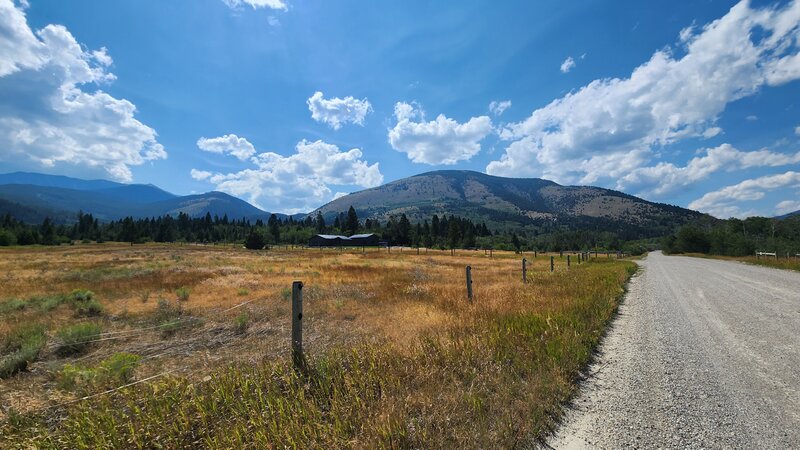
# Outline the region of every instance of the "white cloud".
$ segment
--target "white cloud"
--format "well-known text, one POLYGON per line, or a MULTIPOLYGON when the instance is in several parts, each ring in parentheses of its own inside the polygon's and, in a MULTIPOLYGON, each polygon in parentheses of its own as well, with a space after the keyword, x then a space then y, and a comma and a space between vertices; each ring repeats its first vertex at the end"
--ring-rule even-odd
POLYGON ((782 215, 795 212, 800 211, 800 200, 786 200, 780 202, 776 205, 776 209, 775 211, 777 215, 782 215))
POLYGON ((705 155, 693 158, 683 167, 678 167, 671 163, 661 162, 654 166, 636 168, 620 178, 617 183, 617 189, 626 190, 636 190, 642 195, 658 197, 684 187, 706 179, 714 172, 739 170, 760 167, 775 167, 800 163, 800 152, 792 154, 777 153, 764 149, 756 151, 741 151, 728 144, 723 144, 717 147, 704 150, 705 155))
MULTIPOLYGON (((754 201, 762 199, 768 191, 773 191, 777 189, 796 188, 800 187, 800 172, 789 171, 782 174, 769 175, 758 178, 745 180, 735 185, 728 186, 716 191, 710 192, 689 204, 689 208, 709 213, 717 217, 727 218, 732 216, 741 217, 752 214, 752 211, 742 211, 740 203, 747 201, 754 201)), ((784 208, 787 203, 783 203, 784 208)))
POLYGON ((307 212, 333 199, 334 194, 328 185, 356 185, 367 188, 377 186, 383 183, 383 176, 380 171, 378 163, 370 165, 363 159, 362 151, 356 148, 343 152, 336 146, 319 140, 313 142, 302 140, 296 146, 296 152, 289 157, 270 152, 261 153, 249 159, 254 167, 242 171, 224 174, 193 169, 191 173, 193 178, 200 180, 206 180, 215 185, 216 189, 237 196, 245 198, 252 203, 268 211, 291 213, 307 212))
POLYGON ((758 116, 754 115, 748 115, 746 118, 747 121, 757 121, 759 120, 758 116))
POLYGON ((252 7, 253 9, 266 8, 277 10, 288 10, 288 7, 285 1, 281 0, 222 0, 227 6, 233 9, 239 8, 245 5, 252 7))
MULTIPOLYGON (((708 137, 721 133, 715 122, 729 103, 755 93, 765 85, 774 85, 800 78, 800 67, 794 66, 798 53, 798 24, 800 20, 800 3, 794 2, 782 8, 753 9, 744 1, 735 6, 723 17, 699 29, 691 27, 681 33, 680 48, 659 50, 645 63, 636 68, 628 78, 599 79, 535 111, 524 121, 508 125, 499 133, 503 139, 513 141, 499 160, 491 162, 486 169, 489 174, 512 176, 543 176, 564 182, 593 182, 600 179, 611 180, 626 173, 620 166, 609 169, 609 160, 633 168, 649 163, 656 156, 652 150, 684 139, 708 137), (759 40, 753 36, 766 36, 759 40)), ((660 149, 662 155, 668 155, 665 149, 660 149)))
POLYGON ((191 168, 190 174, 193 179, 201 181, 209 179, 213 174, 214 173, 208 171, 198 170, 193 168, 192 170, 191 168))
POLYGON ((567 57, 562 63, 560 67, 560 71, 563 73, 568 73, 571 69, 575 67, 576 63, 572 57, 567 57))
POLYGON ((360 100, 350 96, 343 98, 335 98, 325 99, 322 92, 316 91, 307 101, 308 107, 312 114, 312 118, 316 121, 328 124, 333 130, 338 130, 343 124, 350 123, 357 124, 363 126, 366 115, 372 111, 372 107, 369 101, 365 98, 360 100))
POLYGON ((136 107, 130 101, 115 98, 101 90, 83 91, 84 86, 106 84, 115 80, 115 76, 104 69, 114 63, 105 48, 86 52, 65 27, 58 25, 48 25, 35 33, 28 26, 24 12, 8 0, 0 0, 0 78, 0 148, 0 160, 14 161, 17 165, 38 168, 80 169, 82 174, 103 173, 121 181, 132 181, 131 167, 167 157, 162 145, 157 142, 154 130, 135 119, 136 107))
POLYGON ((494 101, 490 102, 489 107, 489 111, 496 116, 503 115, 504 111, 511 107, 512 103, 511 100, 506 100, 504 101, 494 101))
POLYGON ((794 131, 796 135, 800 136, 800 126, 796 126, 798 127, 795 127, 794 131))
POLYGON ((249 142, 245 138, 241 138, 234 134, 229 134, 224 136, 214 138, 210 138, 201 137, 197 142, 197 146, 202 150, 209 152, 221 154, 229 154, 234 156, 243 161, 245 161, 256 153, 255 147, 249 142))
POLYGON ((450 165, 463 160, 469 160, 481 150, 480 142, 493 131, 491 120, 488 116, 473 117, 465 123, 459 123, 441 114, 433 121, 424 122, 424 112, 419 108, 407 103, 399 102, 395 106, 395 116, 397 123, 388 133, 389 141, 394 149, 406 153, 413 162, 435 165, 439 164, 450 165))

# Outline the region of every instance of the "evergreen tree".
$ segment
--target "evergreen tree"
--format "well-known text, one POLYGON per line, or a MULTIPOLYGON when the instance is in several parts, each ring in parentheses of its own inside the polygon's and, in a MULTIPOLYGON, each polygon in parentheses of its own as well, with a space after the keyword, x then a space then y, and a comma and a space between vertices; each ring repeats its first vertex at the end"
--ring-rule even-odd
POLYGON ((326 224, 324 218, 321 213, 318 210, 317 215, 315 221, 316 230, 318 234, 324 233, 326 229, 326 224))
POLYGON ((351 235, 358 233, 359 223, 358 217, 354 208, 350 205, 347 215, 347 219, 345 228, 348 234, 351 235))
POLYGON ((280 235, 280 222, 275 214, 271 214, 270 219, 269 217, 268 222, 269 232, 272 237, 274 243, 277 244, 279 243, 280 235))

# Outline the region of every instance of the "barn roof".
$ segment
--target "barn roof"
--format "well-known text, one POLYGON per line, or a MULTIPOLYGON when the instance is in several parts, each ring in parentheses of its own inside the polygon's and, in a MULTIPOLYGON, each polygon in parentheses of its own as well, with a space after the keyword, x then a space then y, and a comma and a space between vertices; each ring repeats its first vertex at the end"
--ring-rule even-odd
POLYGON ((323 239, 330 240, 340 239, 344 240, 359 239, 368 238, 374 236, 374 233, 367 234, 360 234, 354 235, 349 237, 340 235, 335 235, 317 234, 317 236, 323 239))

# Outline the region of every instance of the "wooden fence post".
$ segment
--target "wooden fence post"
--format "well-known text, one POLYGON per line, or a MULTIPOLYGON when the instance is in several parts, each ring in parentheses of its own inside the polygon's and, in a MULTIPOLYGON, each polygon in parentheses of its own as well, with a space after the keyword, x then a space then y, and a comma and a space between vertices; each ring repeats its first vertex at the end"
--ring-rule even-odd
POLYGON ((567 255, 567 268, 569 271, 570 265, 570 255, 567 255))
POLYGON ((295 368, 301 369, 305 369, 305 360, 303 352, 302 337, 303 302, 302 289, 304 284, 300 281, 294 281, 292 284, 292 327, 291 331, 292 341, 292 357, 295 368))
POLYGON ((538 253, 535 249, 534 254, 534 258, 536 259, 537 257, 537 253, 538 253))
POLYGON ((554 256, 550 256, 550 271, 551 273, 554 272, 554 256))
POLYGON ((466 283, 468 300, 469 300, 471 304, 473 301, 472 277, 471 272, 471 266, 467 264, 466 269, 466 283))
POLYGON ((523 283, 527 283, 527 269, 526 264, 527 266, 527 261, 524 257, 522 260, 522 275, 523 283))

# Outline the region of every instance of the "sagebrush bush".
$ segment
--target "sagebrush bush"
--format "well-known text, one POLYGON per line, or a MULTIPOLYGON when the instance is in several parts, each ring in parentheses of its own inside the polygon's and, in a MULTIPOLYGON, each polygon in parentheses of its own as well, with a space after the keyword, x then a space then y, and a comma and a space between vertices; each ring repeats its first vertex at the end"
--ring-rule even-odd
POLYGON ((95 294, 89 290, 83 290, 75 289, 70 295, 69 300, 75 309, 77 315, 82 316, 96 316, 101 314, 103 310, 102 306, 95 298, 95 294))
POLYGON ((15 328, 4 338, 0 347, 0 353, 4 355, 0 360, 0 378, 7 378, 20 371, 27 369, 28 364, 35 361, 46 342, 45 327, 39 324, 25 325, 15 328))
POLYGON ((70 325, 59 330, 56 335, 60 343, 55 352, 61 356, 68 356, 82 353, 86 351, 96 339, 98 339, 102 331, 102 327, 98 324, 92 323, 79 323, 81 324, 70 325))

